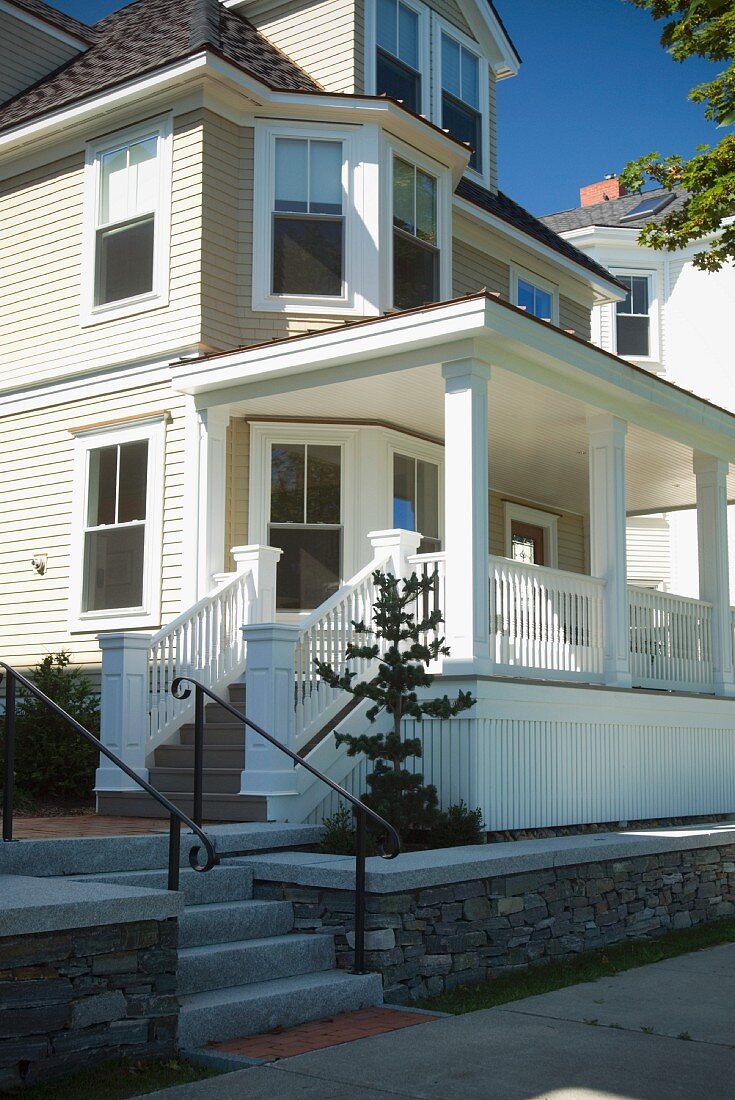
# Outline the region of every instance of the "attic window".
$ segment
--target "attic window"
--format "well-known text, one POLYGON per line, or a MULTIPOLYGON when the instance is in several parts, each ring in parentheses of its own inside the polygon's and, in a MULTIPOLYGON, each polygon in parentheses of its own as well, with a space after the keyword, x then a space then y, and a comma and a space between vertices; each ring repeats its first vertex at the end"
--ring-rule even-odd
POLYGON ((412 111, 419 113, 422 107, 421 44, 421 16, 418 9, 402 0, 376 0, 376 33, 375 92, 401 101, 412 111))

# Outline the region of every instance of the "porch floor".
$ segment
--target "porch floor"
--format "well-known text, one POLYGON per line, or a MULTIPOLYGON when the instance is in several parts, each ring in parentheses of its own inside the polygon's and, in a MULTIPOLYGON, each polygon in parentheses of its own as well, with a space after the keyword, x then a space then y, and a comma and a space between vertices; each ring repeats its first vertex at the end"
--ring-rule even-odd
POLYGON ((34 839, 118 836, 158 833, 168 830, 168 821, 152 818, 136 818, 99 815, 92 812, 88 813, 53 816, 16 816, 14 820, 13 834, 15 839, 34 839))

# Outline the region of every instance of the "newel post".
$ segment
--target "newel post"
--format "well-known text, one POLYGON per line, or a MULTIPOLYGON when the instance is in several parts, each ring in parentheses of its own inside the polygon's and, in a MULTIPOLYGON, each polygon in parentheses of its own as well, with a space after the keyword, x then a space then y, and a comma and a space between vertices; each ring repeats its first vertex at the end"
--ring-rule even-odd
MULTIPOLYGON (((242 628, 247 650, 245 682, 246 686, 246 716, 293 751, 295 738, 295 655, 299 625, 269 622, 248 624, 242 628)), ((241 777, 241 794, 262 796, 292 793, 296 790, 294 768, 292 761, 248 727, 246 734, 245 767, 241 777)))
POLYGON ((395 577, 402 579, 408 578, 412 570, 407 561, 408 557, 416 554, 422 537, 420 533, 401 529, 389 529, 369 532, 367 536, 372 546, 375 560, 390 555, 391 560, 388 567, 395 577))
POLYGON ((247 623, 262 623, 273 622, 276 616, 276 581, 277 565, 282 554, 281 549, 263 545, 254 544, 233 547, 231 553, 234 560, 237 574, 250 570, 252 574, 252 584, 249 588, 248 598, 247 623))
MULTIPOLYGON (((102 653, 100 710, 100 738, 102 743, 114 752, 143 779, 148 780, 146 761, 148 742, 149 708, 148 656, 152 634, 126 632, 99 634, 98 641, 102 653)), ((96 773, 95 791, 113 791, 138 790, 137 785, 110 761, 101 756, 100 765, 96 773)))

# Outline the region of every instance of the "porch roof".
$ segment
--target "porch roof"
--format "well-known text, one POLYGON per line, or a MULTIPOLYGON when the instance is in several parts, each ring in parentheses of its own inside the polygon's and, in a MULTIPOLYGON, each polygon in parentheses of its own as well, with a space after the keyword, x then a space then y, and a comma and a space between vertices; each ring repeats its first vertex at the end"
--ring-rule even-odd
MULTIPOLYGON (((195 396, 199 408, 227 404, 233 414, 263 419, 300 419, 378 422, 441 441, 444 435, 442 362, 478 356, 494 368, 489 397, 491 483, 502 491, 581 513, 587 510, 587 419, 590 414, 607 411, 629 422, 627 449, 627 507, 630 514, 690 507, 696 502, 691 451, 701 451, 735 463, 735 415, 502 300, 484 293, 367 321, 360 321, 260 345, 172 364, 173 386, 195 396)), ((731 475, 728 496, 735 500, 735 476, 731 475)))

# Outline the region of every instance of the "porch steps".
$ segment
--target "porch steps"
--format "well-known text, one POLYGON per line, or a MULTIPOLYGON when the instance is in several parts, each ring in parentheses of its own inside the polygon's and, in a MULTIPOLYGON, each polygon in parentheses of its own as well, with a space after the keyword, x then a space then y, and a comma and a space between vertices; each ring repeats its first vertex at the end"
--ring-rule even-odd
MULTIPOLYGON (((180 1003, 179 1046, 186 1051, 204 1047, 211 1041, 220 1041, 321 1019, 340 1013, 382 1004, 382 981, 378 974, 356 975, 336 969, 334 937, 328 930, 315 933, 297 931, 292 901, 253 899, 253 866, 246 857, 220 864, 207 873, 197 873, 182 864, 181 887, 186 903, 179 921, 178 991, 180 1003)), ((245 825, 240 829, 230 826, 209 830, 220 852, 242 847, 254 852, 315 842, 322 832, 317 826, 245 825)), ((77 876, 85 881, 117 883, 154 889, 166 889, 165 851, 160 842, 145 866, 134 858, 132 870, 120 869, 119 853, 115 852, 110 869, 77 876)), ((182 834, 187 846, 194 842, 190 834, 182 834)))

